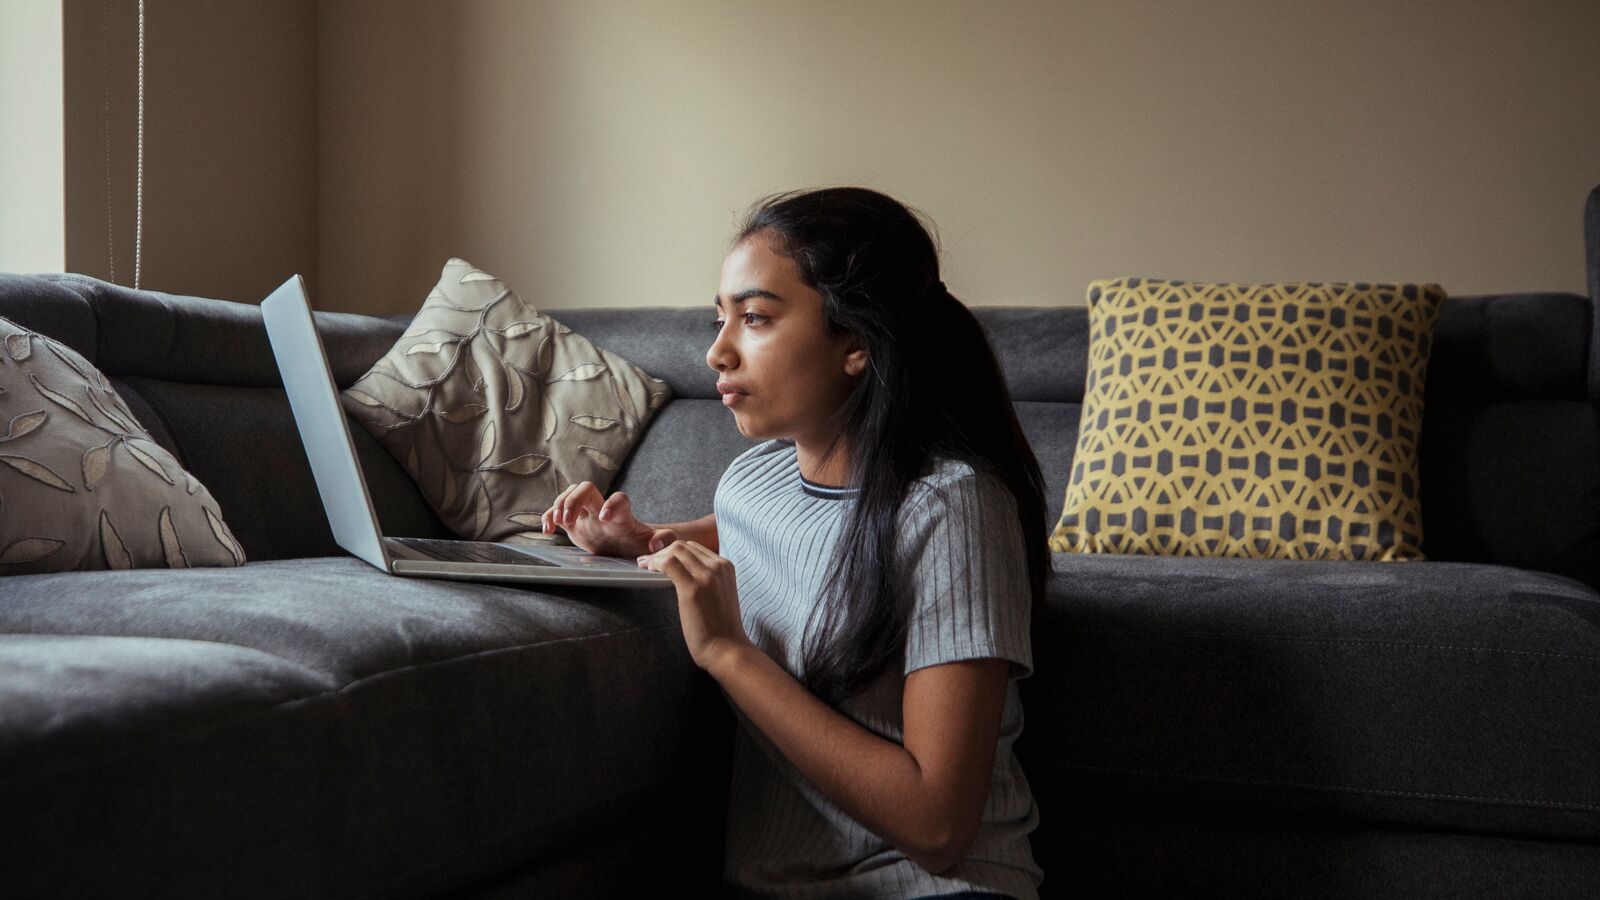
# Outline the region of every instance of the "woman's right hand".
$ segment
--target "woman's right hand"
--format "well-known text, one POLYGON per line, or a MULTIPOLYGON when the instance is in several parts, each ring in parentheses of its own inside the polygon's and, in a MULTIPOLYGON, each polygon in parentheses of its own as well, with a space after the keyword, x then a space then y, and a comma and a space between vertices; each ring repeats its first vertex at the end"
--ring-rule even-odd
POLYGON ((567 487, 557 496, 552 505, 542 516, 542 530, 549 535, 558 527, 565 531, 575 545, 592 554, 633 559, 659 550, 677 539, 675 531, 669 528, 659 528, 639 521, 633 514, 628 496, 619 490, 604 500, 593 482, 585 481, 567 487))

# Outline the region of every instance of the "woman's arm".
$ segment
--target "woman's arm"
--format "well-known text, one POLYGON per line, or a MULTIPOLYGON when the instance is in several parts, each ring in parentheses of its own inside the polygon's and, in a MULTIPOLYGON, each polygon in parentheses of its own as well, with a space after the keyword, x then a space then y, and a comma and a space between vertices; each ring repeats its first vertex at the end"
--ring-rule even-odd
POLYGON ((841 809, 930 872, 942 872, 964 859, 979 826, 990 787, 1010 664, 1001 658, 974 659, 920 668, 906 677, 903 702, 903 745, 881 737, 824 703, 757 647, 736 644, 707 669, 748 719, 804 776, 841 809))

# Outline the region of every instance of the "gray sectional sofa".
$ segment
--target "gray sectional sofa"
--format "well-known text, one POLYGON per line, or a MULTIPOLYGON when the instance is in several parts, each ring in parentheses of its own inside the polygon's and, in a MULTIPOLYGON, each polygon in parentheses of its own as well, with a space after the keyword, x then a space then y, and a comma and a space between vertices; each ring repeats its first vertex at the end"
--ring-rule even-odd
MULTIPOLYGON (((333 544, 253 305, 130 290, 78 275, 0 276, 0 315, 69 343, 104 370, 147 428, 210 488, 251 561, 241 569, 144 570, 0 577, 0 895, 16 897, 576 897, 716 894, 732 724, 723 694, 688 659, 670 591, 569 588, 546 590, 388 578, 333 544)), ((1033 839, 1047 897, 1600 896, 1600 189, 1587 206, 1591 293, 1455 297, 1445 303, 1428 374, 1422 469, 1426 562, 1381 564, 1054 555, 1047 616, 1033 625, 1037 674, 1022 683, 1027 726, 1017 745, 1043 820, 1033 839)), ((718 401, 704 357, 708 309, 549 309, 558 320, 670 382, 674 394, 618 478, 647 522, 704 516, 723 466, 747 445, 718 401)), ((977 308, 1006 370, 1018 413, 1046 474, 1052 517, 1059 512, 1078 426, 1087 340, 1083 308, 977 308)), ((402 470, 361 428, 353 429, 387 534, 447 536, 402 470)), ((349 384, 400 336, 405 317, 318 316, 339 383, 349 384)))

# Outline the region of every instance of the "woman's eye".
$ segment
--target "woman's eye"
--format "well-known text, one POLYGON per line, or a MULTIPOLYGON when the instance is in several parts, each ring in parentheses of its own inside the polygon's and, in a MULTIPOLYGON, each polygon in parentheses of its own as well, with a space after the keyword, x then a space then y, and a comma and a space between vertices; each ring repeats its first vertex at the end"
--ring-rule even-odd
MULTIPOLYGON (((752 313, 745 313, 742 317, 745 321, 747 326, 753 326, 768 321, 769 317, 763 315, 752 313)), ((713 321, 713 329, 719 332, 725 324, 725 320, 718 319, 713 321)))

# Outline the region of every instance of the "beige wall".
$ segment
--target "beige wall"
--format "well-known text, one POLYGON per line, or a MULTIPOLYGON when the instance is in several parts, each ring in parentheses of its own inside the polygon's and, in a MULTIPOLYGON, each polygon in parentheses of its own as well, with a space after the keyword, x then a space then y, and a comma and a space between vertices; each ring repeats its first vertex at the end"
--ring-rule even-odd
POLYGON ((1500 4, 1451 0, 1311 4, 1239 0, 1191 4, 1130 0, 1078 2, 573 2, 325 0, 319 8, 320 265, 324 307, 408 312, 418 305, 449 255, 465 256, 542 306, 709 303, 735 217, 760 194, 793 187, 854 182, 887 191, 931 214, 941 227, 948 284, 968 303, 1081 303, 1087 280, 1123 273, 1202 279, 1437 280, 1454 293, 1584 288, 1581 204, 1600 177, 1600 86, 1592 58, 1600 5, 1584 0, 1500 4))
POLYGON ((61 9, 55 2, 0 3, 0 136, 4 136, 4 146, 0 153, 0 271, 25 272, 59 272, 64 266, 62 75, 61 55, 62 25, 61 9))
MULTIPOLYGON (((1454 293, 1583 288, 1582 197, 1600 178, 1600 88, 1592 58, 1600 4, 1578 0, 1501 4, 1455 0, 1310 4, 1233 0, 1188 5, 1136 0, 1066 2, 619 2, 615 0, 149 0, 143 285, 181 292, 255 300, 293 270, 309 276, 319 307, 404 313, 415 308, 449 255, 489 268, 540 306, 707 303, 736 217, 759 195, 794 187, 855 182, 887 191, 928 212, 941 226, 948 284, 968 303, 1080 303, 1087 280, 1121 273, 1218 280, 1314 279, 1437 280, 1454 293)), ((65 268, 130 282, 133 268, 133 0, 66 0, 63 6, 65 105, 65 268)))
MULTIPOLYGON (((317 282, 316 131, 316 3, 308 0, 147 0, 141 287, 254 302, 296 271, 317 282)), ((66 218, 66 269, 127 284, 134 280, 136 5, 135 0, 65 0, 64 15, 66 218)))

